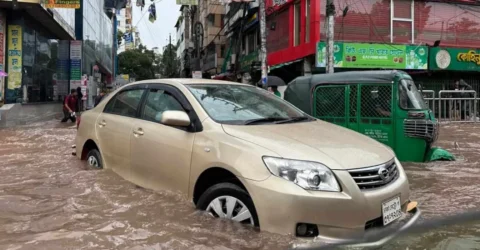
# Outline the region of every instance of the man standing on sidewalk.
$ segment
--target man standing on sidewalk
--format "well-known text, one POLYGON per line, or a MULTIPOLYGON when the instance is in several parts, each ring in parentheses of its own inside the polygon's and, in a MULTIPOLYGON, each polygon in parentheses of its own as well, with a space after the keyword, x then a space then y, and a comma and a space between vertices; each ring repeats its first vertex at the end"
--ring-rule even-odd
POLYGON ((74 115, 75 109, 76 111, 77 103, 76 91, 75 89, 71 89, 71 94, 66 97, 64 103, 63 109, 64 117, 61 122, 63 122, 63 123, 70 119, 73 122, 77 121, 74 115))

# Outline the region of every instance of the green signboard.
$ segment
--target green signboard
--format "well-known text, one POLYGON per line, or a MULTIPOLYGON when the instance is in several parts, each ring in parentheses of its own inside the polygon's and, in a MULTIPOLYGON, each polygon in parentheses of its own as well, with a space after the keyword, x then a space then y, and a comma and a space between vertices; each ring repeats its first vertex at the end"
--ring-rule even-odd
MULTIPOLYGON (((416 46, 392 44, 379 44, 357 43, 346 43, 338 42, 334 44, 334 57, 335 67, 340 68, 373 68, 396 69, 414 69, 416 70, 428 68, 428 48, 425 46, 416 46)), ((325 53, 326 49, 325 42, 317 42, 316 65, 318 67, 325 67, 326 63, 325 53)))
POLYGON ((239 59, 240 63, 240 69, 244 72, 249 72, 252 64, 253 62, 258 61, 258 51, 255 51, 247 55, 243 56, 239 59))
POLYGON ((465 71, 480 71, 480 50, 476 49, 458 48, 446 48, 434 47, 430 49, 429 66, 431 70, 442 70, 465 71))

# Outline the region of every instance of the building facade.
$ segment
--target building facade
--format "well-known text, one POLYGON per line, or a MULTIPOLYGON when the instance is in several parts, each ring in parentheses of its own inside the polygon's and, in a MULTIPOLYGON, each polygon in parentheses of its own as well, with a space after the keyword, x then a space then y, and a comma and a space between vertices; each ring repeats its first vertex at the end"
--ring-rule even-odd
POLYGON ((202 44, 200 52, 201 59, 200 63, 201 67, 201 71, 210 75, 215 75, 221 73, 221 68, 223 64, 226 52, 226 38, 224 32, 225 5, 221 1, 209 0, 199 1, 198 9, 199 21, 202 25, 204 31, 199 34, 201 36, 202 44))
MULTIPOLYGON (((474 1, 425 1, 403 0, 361 0, 352 2, 348 0, 335 1, 336 12, 334 30, 336 71, 378 69, 399 69, 407 71, 417 82, 432 88, 446 88, 458 78, 463 78, 480 90, 480 81, 477 76, 479 64, 469 58, 477 58, 480 36, 477 35, 480 30, 480 5, 474 1), (447 56, 437 57, 438 52, 447 56), (362 59, 352 61, 353 57, 362 59), (436 58, 446 58, 441 60, 436 58)), ((320 73, 325 72, 325 10, 326 0, 266 0, 267 8, 267 62, 271 73, 280 76, 287 81, 299 76, 312 72, 320 73)))
MULTIPOLYGON (((361 69, 380 68, 390 68, 406 70, 418 84, 422 84, 424 88, 436 90, 448 89, 456 79, 462 78, 479 91, 480 87, 480 80, 477 75, 480 69, 478 60, 470 60, 468 54, 474 58, 480 53, 477 49, 480 42, 480 38, 478 34, 480 30, 480 5, 472 1, 424 1, 402 0, 361 0, 349 5, 348 9, 340 9, 335 17, 335 40, 343 43, 343 48, 349 47, 358 49, 368 42, 371 48, 401 51, 399 58, 405 57, 405 62, 392 63, 375 61, 371 59, 365 61, 361 69), (446 56, 437 57, 439 53, 446 56)), ((325 25, 325 11, 321 8, 321 27, 325 25)), ((347 5, 348 0, 341 0, 336 3, 337 7, 347 5)), ((337 70, 347 70, 354 67, 347 64, 347 68, 339 66, 337 70)), ((325 30, 321 29, 321 37, 325 37, 325 30)), ((321 0, 321 6, 324 6, 326 0, 321 0)), ((319 45, 319 50, 323 49, 319 45)))
POLYGON ((323 0, 266 0, 267 28, 267 63, 272 74, 280 76, 287 82, 298 76, 311 74, 315 61, 316 45, 320 38, 320 27, 322 27, 320 21, 320 12, 323 7, 323 0))
POLYGON ((191 20, 189 17, 190 10, 188 5, 182 5, 180 9, 180 15, 175 25, 176 33, 176 37, 177 45, 176 43, 177 53, 177 58, 179 58, 180 64, 179 72, 181 77, 186 77, 191 76, 190 63, 188 59, 189 52, 193 45, 191 42, 191 30, 190 26, 191 20))
POLYGON ((74 10, 70 9, 48 9, 39 1, 18 0, 15 9, 13 1, 0 1, 0 69, 9 75, 5 77, 0 77, 0 104, 7 103, 42 103, 59 101, 63 92, 67 91, 68 85, 57 81, 57 77, 66 71, 58 61, 62 54, 60 47, 61 41, 75 40, 74 10))
POLYGON ((246 83, 252 83, 260 80, 260 68, 253 65, 259 65, 260 34, 258 10, 259 6, 259 0, 246 3, 233 2, 226 7, 226 24, 227 50, 224 62, 222 68, 222 72, 226 78, 246 83))

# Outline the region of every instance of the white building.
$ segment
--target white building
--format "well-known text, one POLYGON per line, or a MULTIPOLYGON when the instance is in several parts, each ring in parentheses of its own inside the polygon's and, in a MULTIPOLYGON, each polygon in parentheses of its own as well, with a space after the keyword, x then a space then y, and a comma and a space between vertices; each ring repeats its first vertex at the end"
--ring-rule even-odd
MULTIPOLYGON (((121 9, 118 15, 118 11, 117 14, 117 29, 123 33, 125 33, 126 29, 126 19, 125 17, 126 9, 121 9)), ((118 46, 117 54, 119 54, 125 51, 125 42, 122 37, 122 42, 120 46, 118 46)))
POLYGON ((184 71, 183 54, 183 53, 185 49, 185 20, 183 13, 181 13, 177 20, 176 25, 175 23, 176 33, 177 48, 176 55, 178 59, 179 57, 180 63, 180 67, 179 71, 182 72, 184 71))
POLYGON ((182 5, 180 9, 180 14, 175 25, 176 30, 177 52, 177 57, 180 61, 180 77, 188 77, 190 74, 190 61, 188 57, 189 53, 189 48, 193 47, 193 45, 190 41, 190 29, 191 25, 190 24, 191 21, 189 15, 190 9, 188 5, 182 5))

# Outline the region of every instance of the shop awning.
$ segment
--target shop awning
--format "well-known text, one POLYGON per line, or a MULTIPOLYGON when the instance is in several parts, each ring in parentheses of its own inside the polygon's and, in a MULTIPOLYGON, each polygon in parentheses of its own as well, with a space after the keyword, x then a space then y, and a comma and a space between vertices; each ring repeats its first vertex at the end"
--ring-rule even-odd
POLYGON ((284 66, 289 65, 294 63, 299 62, 303 60, 303 57, 302 59, 298 59, 293 61, 288 62, 275 65, 270 66, 269 69, 270 70, 272 70, 280 68, 284 66))
MULTIPOLYGON (((75 33, 73 29, 66 23, 60 15, 55 15, 55 11, 50 10, 45 8, 41 5, 39 0, 24 0, 22 1, 18 1, 18 9, 23 10, 32 17, 32 19, 39 23, 43 26, 59 39, 62 40, 75 40, 75 33)), ((0 8, 5 9, 13 9, 12 0, 0 0, 0 8)))

